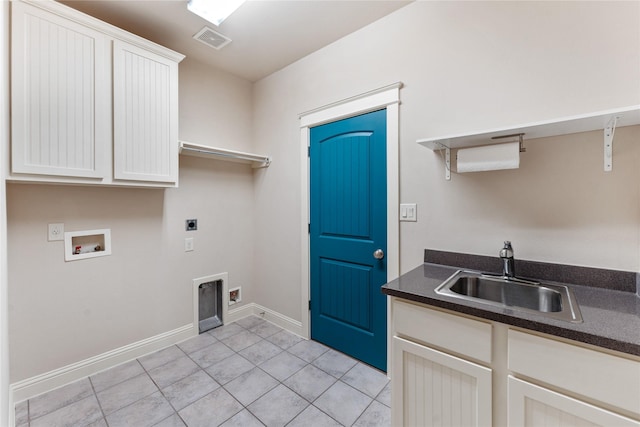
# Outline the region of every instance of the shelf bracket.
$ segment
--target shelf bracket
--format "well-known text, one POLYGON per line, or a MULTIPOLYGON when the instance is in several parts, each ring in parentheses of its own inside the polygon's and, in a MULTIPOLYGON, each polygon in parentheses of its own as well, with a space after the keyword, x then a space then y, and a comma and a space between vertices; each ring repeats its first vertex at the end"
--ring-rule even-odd
POLYGON ((451 157, 450 148, 446 147, 448 148, 445 148, 445 177, 447 181, 451 181, 451 157))
POLYGON ((613 144, 613 140, 618 117, 614 115, 610 120, 604 130, 604 171, 607 172, 612 171, 613 144))

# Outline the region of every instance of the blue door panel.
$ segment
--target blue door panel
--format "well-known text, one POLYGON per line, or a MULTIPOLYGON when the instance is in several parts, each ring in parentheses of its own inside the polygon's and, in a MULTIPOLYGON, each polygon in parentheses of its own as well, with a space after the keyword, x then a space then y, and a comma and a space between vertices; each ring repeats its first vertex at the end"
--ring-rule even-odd
POLYGON ((386 281, 386 259, 376 260, 372 254, 377 249, 386 250, 386 110, 378 111, 312 128, 310 151, 310 219, 311 321, 312 338, 348 354, 382 370, 386 370, 386 298, 379 289, 386 281))
POLYGON ((371 296, 368 284, 371 280, 371 267, 329 259, 321 259, 319 284, 322 289, 319 309, 320 315, 329 318, 342 322, 365 331, 372 331, 371 315, 368 302, 371 296))

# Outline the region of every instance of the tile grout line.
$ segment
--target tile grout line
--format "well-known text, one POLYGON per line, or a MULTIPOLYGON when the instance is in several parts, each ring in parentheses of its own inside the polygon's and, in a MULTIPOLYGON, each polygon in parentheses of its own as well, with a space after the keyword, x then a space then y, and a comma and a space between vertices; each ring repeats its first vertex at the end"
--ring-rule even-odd
POLYGON ((108 427, 108 421, 107 421, 105 412, 99 399, 96 392, 95 387, 89 375, 87 378, 91 387, 94 396, 97 402, 101 412, 103 420, 104 420, 108 427))

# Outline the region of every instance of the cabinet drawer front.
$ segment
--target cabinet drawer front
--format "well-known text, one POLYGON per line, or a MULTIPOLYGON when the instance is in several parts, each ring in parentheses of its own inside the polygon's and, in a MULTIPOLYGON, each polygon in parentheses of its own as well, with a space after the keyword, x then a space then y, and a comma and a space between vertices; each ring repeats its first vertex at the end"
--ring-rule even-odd
POLYGON ((490 426, 492 422, 492 370, 476 364, 394 336, 393 341, 393 352, 392 403, 392 425, 421 426, 490 426))
POLYGON ((508 336, 508 367, 512 371, 599 401, 612 406, 640 414, 640 362, 521 332, 509 329, 508 336))
POLYGON ((605 427, 613 426, 620 427, 640 427, 640 422, 622 416, 553 391, 514 378, 510 376, 508 382, 509 409, 508 414, 510 426, 518 426, 529 427, 544 426, 571 427, 575 426, 594 427, 600 426, 605 427))
POLYGON ((492 340, 492 328, 491 324, 462 317, 434 310, 394 299, 393 312, 393 323, 395 327, 394 333, 415 339, 436 347, 449 350, 486 363, 490 363, 492 354, 491 344, 492 340))

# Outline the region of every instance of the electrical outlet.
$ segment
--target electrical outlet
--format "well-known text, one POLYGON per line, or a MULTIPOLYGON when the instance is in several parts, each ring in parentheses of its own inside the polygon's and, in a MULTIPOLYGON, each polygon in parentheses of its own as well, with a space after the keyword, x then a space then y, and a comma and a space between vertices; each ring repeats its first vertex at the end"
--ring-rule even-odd
POLYGON ((48 241, 59 241, 64 240, 64 224, 62 223, 54 223, 52 224, 48 224, 48 241))

